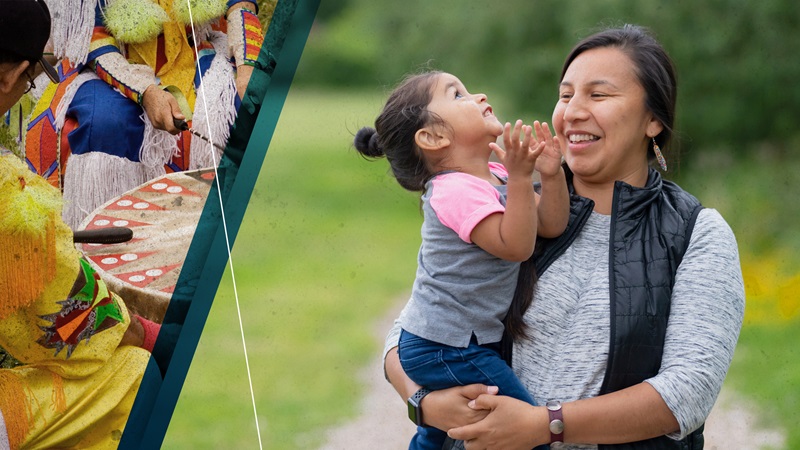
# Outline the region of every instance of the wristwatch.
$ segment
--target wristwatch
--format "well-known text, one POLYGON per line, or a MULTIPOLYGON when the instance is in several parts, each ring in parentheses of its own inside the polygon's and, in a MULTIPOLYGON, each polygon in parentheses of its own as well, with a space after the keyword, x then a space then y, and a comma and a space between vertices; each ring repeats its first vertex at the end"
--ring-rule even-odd
POLYGON ((425 388, 421 388, 415 393, 407 400, 408 410, 408 415, 410 420, 418 426, 423 426, 422 413, 420 405, 421 402, 424 397, 431 392, 430 390, 425 388))
POLYGON ((564 425, 562 411, 562 406, 560 401, 547 401, 545 405, 548 411, 549 417, 549 428, 551 435, 551 439, 550 443, 559 443, 563 442, 563 437, 564 425))

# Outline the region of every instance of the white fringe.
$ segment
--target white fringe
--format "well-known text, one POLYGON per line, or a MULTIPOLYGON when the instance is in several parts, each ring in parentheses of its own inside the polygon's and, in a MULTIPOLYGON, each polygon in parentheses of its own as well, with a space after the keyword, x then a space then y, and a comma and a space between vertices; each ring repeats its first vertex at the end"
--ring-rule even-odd
POLYGON ((63 197, 64 203, 62 215, 64 222, 75 231, 88 215, 108 201, 152 179, 166 174, 163 166, 155 167, 148 167, 140 163, 133 162, 124 158, 96 151, 78 155, 70 155, 66 167, 63 197))
POLYGON ((195 27, 194 31, 195 35, 193 40, 197 43, 209 40, 211 35, 214 31, 210 22, 199 24, 195 23, 195 27))
POLYGON ((52 19, 52 40, 54 44, 54 54, 59 58, 67 57, 73 64, 82 64, 86 62, 95 21, 95 10, 98 0, 46 0, 52 19))
POLYGON ((179 151, 177 143, 180 135, 173 135, 166 131, 157 129, 153 127, 152 123, 148 117, 146 111, 143 110, 140 120, 144 121, 145 127, 143 139, 139 152, 139 159, 141 163, 149 167, 159 167, 169 162, 173 155, 177 155, 179 151))
MULTIPOLYGON (((196 93, 196 101, 192 127, 198 132, 212 139, 214 143, 224 147, 230 135, 231 127, 236 117, 235 100, 236 93, 235 76, 234 70, 229 61, 230 57, 226 35, 218 32, 211 32, 208 41, 214 46, 216 53, 211 65, 202 78, 202 82, 196 93), (204 100, 208 102, 206 107, 204 100)), ((223 152, 202 139, 193 136, 191 140, 190 170, 214 166, 218 163, 223 152)))

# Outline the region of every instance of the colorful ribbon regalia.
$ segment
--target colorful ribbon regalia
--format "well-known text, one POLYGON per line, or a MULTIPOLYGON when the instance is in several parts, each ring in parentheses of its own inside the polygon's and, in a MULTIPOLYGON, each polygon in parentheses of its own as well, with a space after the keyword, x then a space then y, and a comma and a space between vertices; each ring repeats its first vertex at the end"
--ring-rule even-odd
POLYGON ((208 167, 219 161, 220 152, 201 139, 192 139, 188 131, 175 136, 153 127, 141 105, 144 91, 153 84, 173 94, 191 126, 219 143, 226 143, 239 101, 236 90, 236 67, 254 64, 263 41, 261 25, 255 13, 256 0, 192 0, 190 12, 186 0, 47 0, 54 19, 52 41, 56 56, 62 58, 59 70, 62 82, 46 87, 29 120, 25 143, 26 158, 30 168, 64 191, 64 221, 76 229, 84 217, 106 201, 164 173, 208 167))

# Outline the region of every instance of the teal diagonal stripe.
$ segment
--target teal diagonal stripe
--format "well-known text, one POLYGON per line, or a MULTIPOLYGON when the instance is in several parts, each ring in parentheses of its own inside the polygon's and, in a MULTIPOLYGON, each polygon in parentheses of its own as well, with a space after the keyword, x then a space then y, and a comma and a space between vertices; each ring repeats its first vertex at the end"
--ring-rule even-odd
POLYGON ((149 365, 118 448, 123 449, 155 449, 161 446, 228 258, 219 199, 223 202, 230 243, 233 244, 275 128, 319 4, 319 0, 279 0, 260 54, 257 69, 250 81, 210 193, 191 244, 149 365))

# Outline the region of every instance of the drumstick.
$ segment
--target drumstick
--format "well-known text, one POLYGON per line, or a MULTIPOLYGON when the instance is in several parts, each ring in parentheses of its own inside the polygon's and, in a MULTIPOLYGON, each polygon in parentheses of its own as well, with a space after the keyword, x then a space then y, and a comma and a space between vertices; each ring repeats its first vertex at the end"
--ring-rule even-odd
MULTIPOLYGON (((189 126, 187 122, 182 119, 178 119, 174 118, 173 120, 175 127, 183 131, 188 131, 195 136, 200 138, 209 143, 212 143, 210 139, 199 133, 189 126)), ((224 151, 224 147, 214 142, 212 145, 222 151, 224 151)))
POLYGON ((122 227, 112 227, 108 228, 105 228, 89 230, 73 231, 73 243, 86 243, 107 244, 122 243, 131 240, 133 236, 133 232, 130 228, 122 227))

